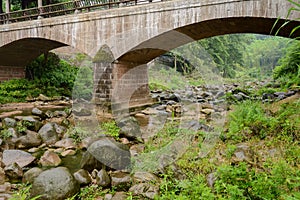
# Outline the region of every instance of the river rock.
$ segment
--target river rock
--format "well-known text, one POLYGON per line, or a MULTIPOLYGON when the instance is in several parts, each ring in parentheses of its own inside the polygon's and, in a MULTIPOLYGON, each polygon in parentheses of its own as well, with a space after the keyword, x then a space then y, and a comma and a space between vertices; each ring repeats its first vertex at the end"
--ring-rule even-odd
POLYGON ((209 187, 213 188, 214 184, 217 179, 216 174, 215 173, 211 173, 207 175, 206 178, 207 183, 209 187))
POLYGON ((12 163, 12 164, 7 165, 4 169, 6 176, 11 180, 16 180, 22 177, 23 175, 23 171, 21 167, 16 163, 12 163))
POLYGON ((58 141, 53 145, 58 148, 71 149, 76 149, 76 147, 74 139, 70 138, 65 138, 63 139, 58 141))
POLYGON ((49 150, 47 151, 46 151, 40 159, 39 163, 43 166, 56 166, 60 165, 62 161, 61 160, 59 156, 55 153, 49 150))
POLYGON ((4 169, 1 167, 0 168, 0 185, 5 183, 6 178, 4 169))
POLYGON ((202 109, 201 112, 207 115, 209 115, 213 113, 214 111, 214 109, 205 108, 207 109, 202 109))
POLYGON ((16 163, 22 168, 32 163, 35 159, 31 154, 21 150, 5 150, 3 153, 3 158, 2 162, 3 162, 5 166, 7 166, 11 164, 16 163))
POLYGON ((127 188, 127 190, 130 186, 131 182, 131 178, 129 173, 127 173, 120 171, 115 171, 110 173, 111 179, 111 185, 116 187, 124 189, 127 188))
POLYGON ((136 183, 146 183, 148 182, 155 183, 159 181, 159 178, 155 175, 149 172, 135 172, 133 175, 133 182, 136 183))
POLYGON ((32 168, 25 172, 23 176, 22 182, 25 183, 30 183, 32 184, 34 180, 37 176, 43 172, 43 170, 37 167, 33 167, 35 168, 32 168))
POLYGON ((22 120, 22 125, 24 126, 28 129, 33 131, 37 131, 41 128, 42 124, 40 121, 31 116, 25 116, 27 117, 23 117, 22 120))
POLYGON ((48 118, 52 118, 54 115, 52 111, 48 110, 45 112, 45 116, 48 118))
POLYGON ((40 135, 36 132, 28 130, 26 130, 26 135, 19 137, 16 142, 16 147, 19 148, 26 148, 26 149, 39 146, 42 142, 40 135))
POLYGON ((12 187, 10 183, 8 182, 6 182, 0 185, 0 193, 6 193, 10 192, 10 191, 12 187))
POLYGON ((58 111, 54 111, 53 114, 54 117, 67 117, 68 116, 66 112, 65 111, 61 111, 57 110, 58 111))
POLYGON ((152 183, 141 183, 134 185, 131 188, 130 186, 129 192, 132 192, 133 195, 141 195, 147 198, 152 199, 159 194, 159 186, 151 184, 152 183))
POLYGON ((81 169, 79 170, 73 174, 73 175, 77 182, 81 185, 87 185, 91 182, 91 178, 88 172, 89 171, 83 170, 85 169, 81 169))
POLYGON ((181 101, 181 97, 178 93, 174 93, 170 95, 168 99, 171 100, 175 101, 176 102, 180 102, 181 101))
POLYGON ((141 132, 140 127, 136 119, 132 117, 128 117, 123 119, 122 119, 117 123, 121 130, 120 133, 121 134, 128 138, 131 138, 137 140, 141 140, 142 133, 141 132))
POLYGON ((125 200, 129 197, 128 196, 126 192, 116 192, 112 198, 110 199, 113 200, 125 200))
POLYGON ((95 158, 92 154, 87 151, 87 153, 86 151, 82 157, 80 164, 81 168, 86 170, 90 172, 94 170, 95 169, 101 169, 103 165, 102 163, 95 158))
POLYGON ((10 193, 0 193, 0 199, 3 200, 8 200, 12 198, 12 194, 10 193))
POLYGON ((39 109, 35 107, 36 108, 33 108, 31 112, 33 115, 37 115, 38 116, 43 117, 44 114, 42 113, 44 112, 39 109))
POLYGON ((57 124, 58 123, 53 123, 54 128, 57 134, 58 133, 62 138, 62 134, 65 132, 66 128, 57 124))
POLYGON ((43 172, 36 178, 34 180, 31 191, 31 197, 34 197, 40 195, 42 197, 38 199, 51 200, 63 200, 73 196, 75 194, 80 190, 79 185, 70 173, 67 168, 63 167, 57 167, 59 168, 54 168, 43 172))
POLYGON ((72 156, 76 154, 76 151, 71 149, 68 149, 68 150, 61 152, 61 156, 65 157, 68 156, 72 156))
POLYGON ((45 144, 49 145, 53 144, 57 142, 59 138, 58 139, 58 134, 56 132, 54 127, 52 123, 47 123, 38 131, 40 132, 38 132, 42 139, 44 143, 47 143, 45 144))
POLYGON ((88 152, 101 163, 108 167, 113 169, 120 170, 129 169, 130 167, 131 160, 130 159, 130 154, 129 149, 126 145, 116 142, 114 139, 110 138, 104 137, 92 143, 88 149, 88 152))
POLYGON ((102 187, 106 187, 110 185, 111 184, 111 180, 108 174, 105 169, 102 169, 97 173, 96 178, 97 184, 102 187))
MULTIPOLYGON (((104 200, 111 200, 113 197, 113 195, 111 194, 106 194, 104 195, 104 200)), ((103 199, 99 199, 99 200, 103 200, 103 199)))
POLYGON ((4 127, 8 128, 11 127, 15 127, 17 123, 15 119, 9 118, 4 118, 2 122, 4 127))
POLYGON ((242 162, 244 161, 252 163, 254 158, 254 154, 253 150, 246 144, 242 143, 236 146, 236 149, 233 155, 233 159, 232 157, 233 162, 242 162))
POLYGON ((51 99, 51 98, 46 96, 42 94, 38 94, 40 95, 36 98, 36 100, 41 101, 50 101, 51 99))
POLYGON ((7 130, 7 134, 11 136, 13 138, 18 138, 18 135, 16 130, 14 129, 16 128, 8 128, 7 130))

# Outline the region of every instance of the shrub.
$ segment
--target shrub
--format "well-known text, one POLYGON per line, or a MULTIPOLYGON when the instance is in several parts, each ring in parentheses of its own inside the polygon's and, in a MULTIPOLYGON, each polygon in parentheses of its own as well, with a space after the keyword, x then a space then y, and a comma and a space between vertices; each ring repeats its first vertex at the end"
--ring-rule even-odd
POLYGON ((276 121, 273 117, 266 115, 260 103, 251 101, 246 101, 239 104, 234 107, 234 111, 229 115, 229 121, 228 129, 227 138, 239 141, 245 140, 247 138, 253 136, 259 136, 262 140, 266 135, 266 130, 273 127, 276 121))

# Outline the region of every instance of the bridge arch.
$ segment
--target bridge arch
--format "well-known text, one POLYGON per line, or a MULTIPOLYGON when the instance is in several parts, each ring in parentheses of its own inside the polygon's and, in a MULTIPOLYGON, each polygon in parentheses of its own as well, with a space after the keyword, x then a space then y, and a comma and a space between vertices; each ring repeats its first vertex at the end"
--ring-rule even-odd
MULTIPOLYGON (((125 53, 118 58, 117 57, 118 62, 125 62, 140 64, 144 64, 165 53, 173 49, 188 43, 206 38, 228 34, 247 33, 269 35, 274 35, 276 32, 285 21, 280 19, 275 27, 274 25, 278 19, 274 18, 250 17, 232 17, 230 18, 222 18, 204 21, 199 22, 176 28, 176 29, 166 32, 142 42, 125 53)), ((276 36, 283 36, 281 37, 294 38, 300 36, 300 30, 296 31, 291 36, 290 34, 293 28, 300 25, 300 22, 296 21, 290 21, 287 25, 280 29, 276 36)))
POLYGON ((29 63, 40 55, 44 53, 48 52, 53 49, 65 46, 67 45, 60 42, 41 38, 37 38, 31 37, 29 38, 25 38, 14 41, 5 45, 0 48, 0 54, 6 56, 1 56, 1 65, 3 66, 23 66, 29 64, 29 63), (13 65, 11 65, 11 64, 13 60, 13 65))

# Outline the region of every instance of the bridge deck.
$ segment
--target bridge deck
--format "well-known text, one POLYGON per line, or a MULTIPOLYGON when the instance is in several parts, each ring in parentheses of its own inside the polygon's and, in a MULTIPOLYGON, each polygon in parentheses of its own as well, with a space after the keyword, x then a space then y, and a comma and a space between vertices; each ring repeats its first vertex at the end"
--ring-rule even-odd
POLYGON ((64 15, 68 14, 72 14, 78 12, 87 12, 97 10, 109 9, 123 7, 127 6, 131 6, 148 3, 159 2, 165 0, 77 0, 61 3, 48 5, 46 6, 27 9, 8 13, 4 13, 0 14, 0 24, 12 23, 17 22, 23 21, 34 20, 40 18, 45 18, 64 15))

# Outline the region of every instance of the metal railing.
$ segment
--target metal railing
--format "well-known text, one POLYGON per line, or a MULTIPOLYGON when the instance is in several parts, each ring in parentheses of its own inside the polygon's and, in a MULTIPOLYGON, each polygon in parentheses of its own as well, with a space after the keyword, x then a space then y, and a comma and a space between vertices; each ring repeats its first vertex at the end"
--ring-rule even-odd
POLYGON ((40 18, 47 18, 51 17, 64 15, 68 14, 72 14, 76 12, 87 12, 95 10, 101 10, 106 9, 117 8, 127 6, 131 6, 139 4, 149 3, 153 2, 162 1, 164 0, 75 0, 72 1, 44 6, 42 7, 26 9, 23 10, 0 14, 0 24, 12 23, 16 22, 32 20, 40 18))

